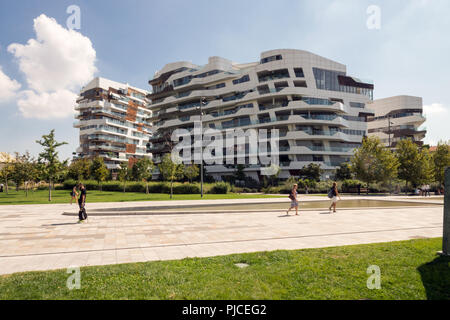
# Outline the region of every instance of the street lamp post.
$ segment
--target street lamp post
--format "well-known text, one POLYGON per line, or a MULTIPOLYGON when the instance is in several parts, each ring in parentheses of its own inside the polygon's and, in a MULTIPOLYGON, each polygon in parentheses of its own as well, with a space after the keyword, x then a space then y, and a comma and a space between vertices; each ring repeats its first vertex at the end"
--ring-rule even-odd
POLYGON ((203 179, 204 181, 203 172, 204 171, 203 164, 203 125, 202 121, 203 111, 202 109, 203 105, 206 105, 206 99, 205 97, 201 97, 200 102, 200 117, 201 135, 201 198, 203 198, 203 179))
POLYGON ((388 136, 389 146, 389 150, 391 147, 391 123, 390 119, 391 117, 392 116, 388 115, 388 136))
MULTIPOLYGON (((389 146, 389 150, 391 150, 391 115, 388 115, 388 136, 389 146)), ((390 196, 392 192, 392 182, 390 178, 389 181, 389 192, 390 196)))

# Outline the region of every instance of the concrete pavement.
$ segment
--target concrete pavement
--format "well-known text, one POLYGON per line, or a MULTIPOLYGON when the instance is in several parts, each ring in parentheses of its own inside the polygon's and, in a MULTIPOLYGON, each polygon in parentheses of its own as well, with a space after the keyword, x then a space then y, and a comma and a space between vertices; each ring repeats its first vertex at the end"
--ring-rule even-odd
MULTIPOLYGON (((174 214, 167 215, 101 216, 91 217, 88 223, 78 224, 75 217, 61 215, 66 211, 77 211, 76 205, 57 204, 53 205, 32 205, 0 206, 0 274, 37 270, 47 270, 79 266, 100 265, 157 260, 181 259, 187 257, 202 257, 269 250, 313 248, 414 239, 425 237, 441 237, 443 230, 443 206, 429 206, 425 207, 339 210, 335 215, 322 210, 300 212, 299 216, 286 216, 284 211, 269 212, 174 214)), ((188 206, 199 201, 159 202, 135 202, 87 204, 88 211, 100 208, 178 204, 188 206)), ((200 203, 237 203, 284 201, 289 206, 288 197, 280 199, 211 200, 200 203)), ((418 197, 411 200, 429 203, 442 203, 442 198, 424 200, 418 197)), ((301 196, 301 201, 325 199, 317 196, 301 196)), ((383 197, 379 199, 401 200, 402 197, 383 197)), ((353 197, 342 197, 349 200, 353 197)))

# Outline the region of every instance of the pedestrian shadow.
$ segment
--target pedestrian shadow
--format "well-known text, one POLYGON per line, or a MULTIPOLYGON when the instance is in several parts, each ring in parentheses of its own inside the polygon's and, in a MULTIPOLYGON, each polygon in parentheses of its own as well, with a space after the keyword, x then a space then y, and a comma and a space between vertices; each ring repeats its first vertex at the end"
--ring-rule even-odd
POLYGON ((46 226, 56 226, 71 225, 75 225, 79 223, 76 222, 72 222, 74 223, 65 223, 51 224, 47 224, 41 225, 45 227, 46 226))
POLYGON ((296 215, 295 214, 293 215, 288 215, 284 214, 284 215, 277 216, 280 218, 292 217, 296 215))
POLYGON ((423 285, 426 291, 427 299, 430 300, 450 300, 450 257, 445 257, 441 256, 436 258, 432 261, 428 263, 422 265, 417 268, 420 274, 423 285))
POLYGON ((332 212, 328 211, 324 212, 319 212, 319 214, 332 214, 332 212))

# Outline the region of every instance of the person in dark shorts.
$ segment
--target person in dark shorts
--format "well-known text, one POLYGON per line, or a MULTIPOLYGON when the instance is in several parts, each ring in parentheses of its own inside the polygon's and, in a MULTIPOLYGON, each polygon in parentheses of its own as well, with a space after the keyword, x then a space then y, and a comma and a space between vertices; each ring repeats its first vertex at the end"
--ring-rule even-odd
POLYGON ((80 192, 80 196, 78 200, 79 208, 79 219, 78 223, 84 222, 88 218, 87 215, 85 208, 86 198, 86 189, 84 185, 80 183, 78 186, 80 192))
POLYGON ((287 210, 286 215, 289 215, 289 213, 291 209, 295 209, 296 211, 296 215, 298 215, 298 191, 297 193, 298 185, 296 184, 294 184, 290 194, 289 197, 291 201, 291 205, 289 209, 287 210))

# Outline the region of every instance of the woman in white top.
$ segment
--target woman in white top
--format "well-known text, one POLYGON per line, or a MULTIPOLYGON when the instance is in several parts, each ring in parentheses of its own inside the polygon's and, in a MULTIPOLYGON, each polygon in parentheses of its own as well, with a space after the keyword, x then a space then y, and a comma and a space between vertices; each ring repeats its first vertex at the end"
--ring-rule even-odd
POLYGON ((332 196, 331 198, 332 202, 329 208, 330 213, 332 208, 333 208, 333 211, 335 214, 336 210, 337 198, 338 196, 340 201, 341 199, 340 195, 338 191, 337 185, 336 181, 335 183, 334 181, 331 189, 330 192, 332 196))

